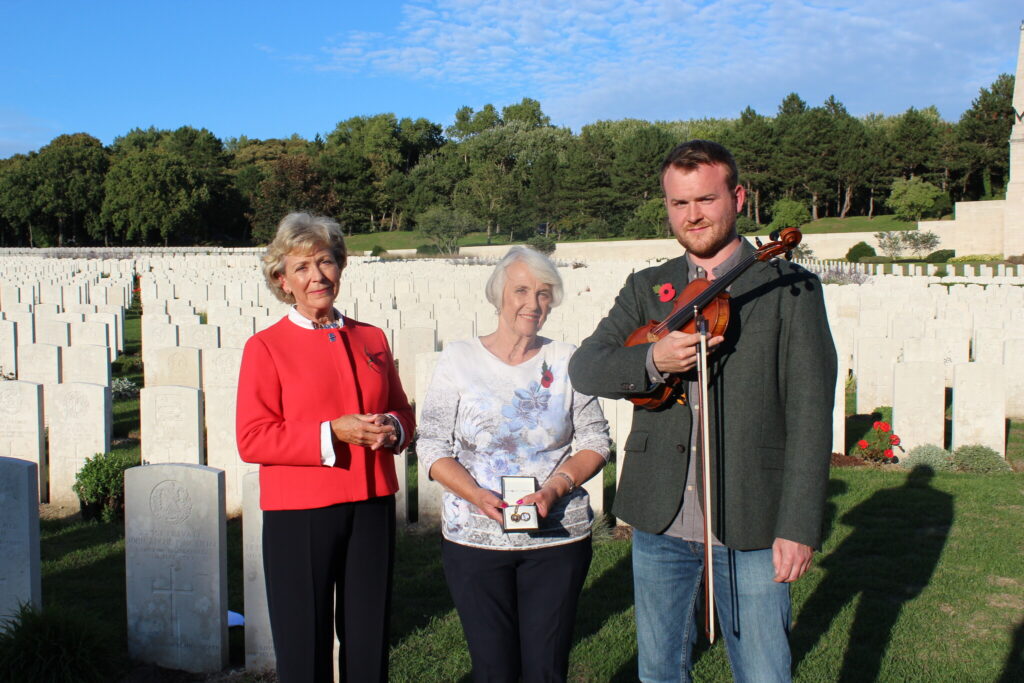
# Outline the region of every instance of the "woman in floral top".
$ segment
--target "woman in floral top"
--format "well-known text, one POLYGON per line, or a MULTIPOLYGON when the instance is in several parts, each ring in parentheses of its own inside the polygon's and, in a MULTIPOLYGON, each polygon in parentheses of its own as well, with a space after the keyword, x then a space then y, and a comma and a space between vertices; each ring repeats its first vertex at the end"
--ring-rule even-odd
POLYGON ((566 678, 577 601, 591 561, 590 528, 593 516, 582 484, 601 470, 609 455, 608 427, 596 399, 573 391, 566 368, 575 346, 537 336, 550 310, 562 297, 562 282, 553 264, 539 252, 515 246, 497 266, 486 286, 487 299, 498 309, 498 329, 488 336, 447 344, 437 365, 423 405, 417 447, 421 467, 446 488, 443 507, 443 560, 446 578, 463 625, 473 663, 473 679, 479 681, 552 681, 566 678), (535 531, 504 531, 502 509, 515 504, 536 504, 540 523, 535 531), (502 476, 532 476, 539 484, 539 490, 514 501, 502 501, 502 476))

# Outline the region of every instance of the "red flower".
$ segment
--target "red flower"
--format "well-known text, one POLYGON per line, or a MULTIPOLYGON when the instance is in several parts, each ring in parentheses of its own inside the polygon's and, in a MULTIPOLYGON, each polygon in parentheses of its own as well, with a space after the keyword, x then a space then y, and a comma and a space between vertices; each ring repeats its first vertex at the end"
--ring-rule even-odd
POLYGON ((545 388, 549 388, 553 381, 553 374, 545 361, 542 366, 541 386, 545 388))
POLYGON ((663 283, 665 284, 655 286, 660 302, 668 302, 673 300, 676 295, 676 291, 671 283, 663 283))
POLYGON ((890 459, 894 457, 894 453, 892 449, 886 449, 884 452, 884 456, 888 459, 890 459))
POLYGON ((857 443, 858 447, 862 449, 866 449, 868 447, 868 443, 867 441, 862 439, 862 440, 858 441, 857 443))
POLYGON ((895 434, 891 434, 889 438, 889 442, 891 445, 898 446, 900 445, 901 441, 899 436, 895 434))
POLYGON ((872 429, 876 430, 880 430, 883 423, 879 421, 875 421, 873 424, 872 429))
POLYGON ((877 429, 883 432, 889 432, 891 428, 888 422, 877 422, 877 429))

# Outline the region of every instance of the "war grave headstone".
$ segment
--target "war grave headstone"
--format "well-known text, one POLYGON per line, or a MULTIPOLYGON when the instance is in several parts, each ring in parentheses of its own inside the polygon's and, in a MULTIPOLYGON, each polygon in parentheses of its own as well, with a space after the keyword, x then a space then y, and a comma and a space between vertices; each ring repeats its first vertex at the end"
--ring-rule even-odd
POLYGON ((945 404, 944 368, 942 363, 937 361, 911 361, 898 363, 894 367, 893 418, 893 429, 900 437, 904 450, 909 452, 914 447, 926 444, 944 446, 945 404))
POLYGON ((159 348, 151 352, 144 366, 144 386, 183 386, 197 388, 202 388, 202 353, 200 348, 182 346, 159 348))
POLYGON ((41 588, 38 481, 37 464, 23 460, 0 456, 0 627, 4 626, 6 620, 16 614, 21 604, 27 604, 37 609, 42 607, 41 588))
POLYGON ((202 350, 204 406, 207 445, 206 452, 207 465, 225 470, 226 484, 226 503, 229 514, 240 510, 243 504, 242 483, 245 475, 256 470, 259 466, 241 461, 237 448, 235 422, 238 377, 242 353, 241 349, 225 348, 221 349, 206 349, 202 350))
POLYGON ((436 352, 436 330, 432 327, 426 327, 410 326, 396 331, 394 353, 397 360, 400 379, 407 396, 416 396, 417 385, 416 380, 416 359, 418 354, 436 352))
POLYGON ((48 488, 45 452, 45 445, 43 388, 41 384, 25 381, 0 381, 0 456, 20 459, 35 463, 38 469, 39 479, 37 486, 39 499, 45 502, 48 488))
POLYGON ((0 376, 12 378, 17 376, 17 355, 18 337, 17 324, 13 321, 4 319, 0 321, 0 376))
POLYGON ((249 672, 275 668, 276 663, 268 611, 262 553, 262 512, 259 505, 259 472, 249 472, 243 478, 242 488, 243 492, 243 545, 245 668, 249 672))
MULTIPOLYGON (((428 525, 440 524, 442 512, 442 499, 443 489, 439 483, 431 479, 425 468, 417 467, 417 504, 418 523, 428 525)), ((416 419, 419 421, 426 392, 441 354, 433 351, 418 354, 415 358, 416 393, 411 395, 415 397, 416 419)), ((398 512, 401 513, 404 507, 406 515, 397 517, 401 520, 408 520, 408 506, 406 490, 405 469, 402 465, 409 452, 405 451, 401 460, 396 460, 396 467, 398 471, 400 490, 398 496, 398 512)), ((403 386, 408 394, 409 390, 403 379, 403 386)))
POLYGON ((1000 365, 977 363, 962 363, 954 367, 952 445, 954 449, 962 445, 979 444, 990 447, 1005 457, 1005 418, 1006 414, 1005 381, 1003 369, 1000 365))
POLYGON ((857 355, 856 364, 857 392, 856 410, 860 414, 867 414, 879 406, 892 405, 892 368, 900 352, 900 342, 883 338, 860 338, 856 343, 857 355))
POLYGON ((125 472, 125 541, 128 647, 131 658, 165 667, 192 672, 217 672, 228 664, 226 527, 223 471, 199 465, 159 464, 131 468, 125 472))
POLYGON ((176 463, 205 464, 203 432, 203 403, 201 389, 181 386, 157 386, 140 389, 141 446, 143 463, 176 463))
POLYGON ((62 379, 63 383, 74 382, 83 382, 111 386, 111 370, 108 347, 104 346, 84 344, 77 344, 62 349, 62 379))
POLYGON ((112 432, 112 408, 110 388, 104 385, 75 382, 57 385, 47 389, 44 399, 49 433, 48 450, 49 502, 78 508, 78 498, 72 489, 76 475, 84 464, 86 459, 109 451, 112 432))
POLYGON ((61 380, 61 357, 62 347, 49 344, 20 344, 18 348, 18 379, 35 382, 47 386, 59 384, 61 380))
POLYGON ((70 345, 70 323, 63 321, 47 317, 36 317, 36 337, 37 343, 50 344, 65 347, 70 345))
POLYGON ((1019 418, 1024 417, 1024 338, 1015 338, 1004 341, 1003 361, 1002 365, 1005 374, 1006 390, 1006 411, 1008 416, 1019 418))

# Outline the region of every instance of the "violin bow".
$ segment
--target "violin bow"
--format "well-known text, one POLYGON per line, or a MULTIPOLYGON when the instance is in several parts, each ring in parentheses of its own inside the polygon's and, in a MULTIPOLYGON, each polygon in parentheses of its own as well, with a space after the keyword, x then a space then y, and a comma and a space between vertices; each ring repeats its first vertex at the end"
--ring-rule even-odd
POLYGON ((710 453, 708 384, 707 365, 708 349, 707 344, 708 322, 695 305, 694 316, 697 331, 700 336, 697 370, 698 378, 699 434, 701 456, 702 500, 703 504, 704 576, 705 633, 710 643, 714 643, 715 635, 715 621, 712 518, 710 453))

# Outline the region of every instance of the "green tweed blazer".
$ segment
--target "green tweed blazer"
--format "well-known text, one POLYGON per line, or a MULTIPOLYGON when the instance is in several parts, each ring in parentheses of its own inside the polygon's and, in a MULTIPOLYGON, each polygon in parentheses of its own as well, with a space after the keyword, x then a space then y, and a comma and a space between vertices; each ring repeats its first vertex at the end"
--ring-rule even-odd
MULTIPOLYGON (((755 263, 731 285, 731 320, 723 342, 709 356, 713 528, 717 538, 730 548, 744 550, 769 548, 777 537, 816 547, 820 545, 832 439, 832 416, 837 368, 836 353, 827 320, 821 283, 814 274, 785 260, 755 263)), ((621 476, 612 511, 617 517, 645 532, 661 533, 671 524, 681 506, 688 464, 692 416, 690 407, 673 402, 653 412, 635 407, 631 434, 617 447, 621 476)), ((626 348, 622 343, 631 332, 651 320, 662 320, 671 312, 672 302, 660 302, 655 287, 669 282, 680 293, 688 282, 684 256, 630 275, 608 314, 572 357, 569 370, 573 386, 582 393, 617 399, 645 390, 649 383, 646 371, 647 344, 626 348)), ((744 239, 741 247, 747 254, 755 248, 744 239)))

